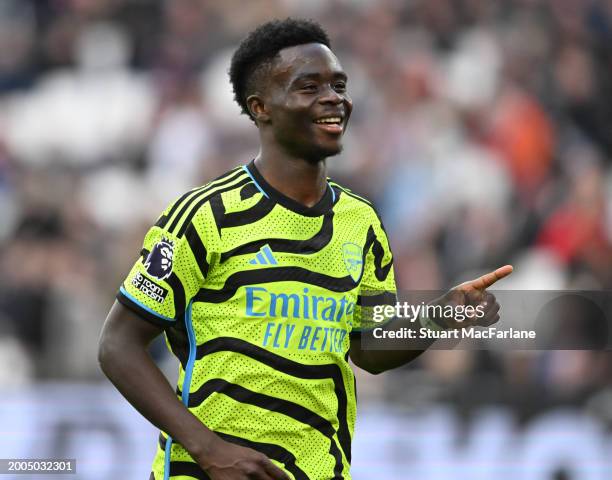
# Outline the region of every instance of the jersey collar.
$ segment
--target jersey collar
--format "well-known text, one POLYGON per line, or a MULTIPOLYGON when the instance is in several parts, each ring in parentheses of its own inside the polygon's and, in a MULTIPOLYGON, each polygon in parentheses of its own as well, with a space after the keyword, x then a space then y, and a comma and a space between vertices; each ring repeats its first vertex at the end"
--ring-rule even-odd
POLYGON ((311 207, 306 206, 286 196, 271 186, 264 178, 257 169, 253 159, 249 164, 245 166, 246 169, 256 185, 266 197, 280 204, 284 207, 298 214, 306 216, 319 216, 324 214, 330 210, 335 202, 337 195, 329 184, 327 189, 321 200, 311 207))

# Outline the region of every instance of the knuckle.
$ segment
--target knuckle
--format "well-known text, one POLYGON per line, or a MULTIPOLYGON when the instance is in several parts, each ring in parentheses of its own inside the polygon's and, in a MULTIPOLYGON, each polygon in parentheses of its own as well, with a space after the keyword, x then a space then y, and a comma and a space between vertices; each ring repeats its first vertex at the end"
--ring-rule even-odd
POLYGON ((260 471, 259 467, 255 464, 249 463, 243 468, 243 472, 249 477, 254 475, 260 471))

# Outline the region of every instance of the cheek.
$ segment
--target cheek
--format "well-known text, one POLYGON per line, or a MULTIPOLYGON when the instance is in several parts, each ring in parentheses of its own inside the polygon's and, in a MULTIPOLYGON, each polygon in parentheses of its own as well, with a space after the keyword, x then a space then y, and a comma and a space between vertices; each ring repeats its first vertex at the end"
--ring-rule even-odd
POLYGON ((310 119, 310 112, 312 108, 312 104, 313 103, 302 97, 291 97, 286 100, 285 107, 286 112, 290 115, 295 117, 297 121, 298 120, 310 119))
POLYGON ((312 116, 310 112, 310 107, 301 103, 293 101, 287 101, 279 116, 279 128, 287 132, 291 131, 294 136, 300 136, 308 132, 306 131, 312 122, 312 116))
POLYGON ((304 136, 307 132, 310 120, 303 115, 297 114, 294 112, 286 112, 278 116, 277 121, 276 130, 284 137, 291 137, 298 138, 304 136))

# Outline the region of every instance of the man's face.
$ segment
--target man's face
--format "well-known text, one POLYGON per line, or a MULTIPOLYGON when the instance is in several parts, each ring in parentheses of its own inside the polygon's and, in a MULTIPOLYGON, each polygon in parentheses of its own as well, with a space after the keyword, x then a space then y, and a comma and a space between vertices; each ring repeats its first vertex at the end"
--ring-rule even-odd
POLYGON ((337 154, 342 150, 342 139, 352 108, 352 102, 347 93, 347 78, 338 60, 328 47, 317 43, 312 43, 284 49, 280 51, 278 57, 273 63, 270 74, 270 83, 266 90, 265 100, 270 119, 269 123, 276 141, 293 155, 315 161, 337 154))

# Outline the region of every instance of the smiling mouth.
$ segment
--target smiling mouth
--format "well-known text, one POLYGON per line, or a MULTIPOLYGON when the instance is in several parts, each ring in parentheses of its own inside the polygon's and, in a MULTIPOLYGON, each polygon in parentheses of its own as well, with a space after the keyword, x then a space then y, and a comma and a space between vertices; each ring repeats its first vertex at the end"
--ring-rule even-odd
POLYGON ((338 134, 343 132, 343 118, 339 116, 327 116, 329 117, 324 117, 314 120, 314 123, 320 128, 325 131, 329 133, 338 134))

